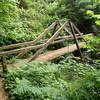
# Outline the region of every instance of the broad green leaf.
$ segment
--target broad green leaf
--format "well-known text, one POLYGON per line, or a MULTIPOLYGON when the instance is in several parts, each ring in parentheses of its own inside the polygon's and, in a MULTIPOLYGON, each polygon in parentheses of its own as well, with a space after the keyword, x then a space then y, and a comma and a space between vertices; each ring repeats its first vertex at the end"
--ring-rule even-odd
POLYGON ((100 20, 97 20, 95 23, 98 25, 100 25, 100 20))

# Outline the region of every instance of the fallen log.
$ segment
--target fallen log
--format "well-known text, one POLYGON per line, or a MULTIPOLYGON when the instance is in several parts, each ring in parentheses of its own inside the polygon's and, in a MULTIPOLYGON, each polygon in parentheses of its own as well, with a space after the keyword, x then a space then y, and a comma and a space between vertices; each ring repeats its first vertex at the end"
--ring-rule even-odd
MULTIPOLYGON (((76 50, 77 50, 76 44, 74 44, 63 48, 52 51, 46 52, 48 53, 41 54, 34 60, 36 61, 51 61, 65 54, 70 53, 76 50)), ((81 43, 78 43, 79 47, 81 48, 87 43, 83 42, 79 42, 81 43)), ((31 58, 30 57, 30 59, 31 59, 31 58)))

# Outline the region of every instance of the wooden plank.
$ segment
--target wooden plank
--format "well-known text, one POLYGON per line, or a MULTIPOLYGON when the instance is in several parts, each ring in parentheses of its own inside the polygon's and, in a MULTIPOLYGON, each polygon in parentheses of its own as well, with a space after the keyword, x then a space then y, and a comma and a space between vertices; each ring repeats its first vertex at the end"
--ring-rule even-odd
MULTIPOLYGON (((50 45, 59 43, 72 40, 75 38, 73 37, 65 37, 67 38, 62 38, 62 39, 51 42, 51 44, 50 45)), ((78 39, 83 37, 93 35, 91 34, 86 34, 88 35, 79 36, 75 37, 78 39)))
POLYGON ((40 44, 42 45, 31 46, 23 48, 13 50, 7 51, 4 52, 4 51, 0 53, 0 56, 5 55, 16 54, 22 52, 20 51, 29 50, 40 48, 44 46, 44 44, 40 44))
MULTIPOLYGON (((41 54, 34 60, 36 61, 51 61, 59 57, 68 53, 70 53, 76 50, 77 50, 76 44, 75 44, 65 47, 52 51, 46 52, 48 53, 41 54)), ((81 48, 87 43, 83 42, 79 42, 81 43, 78 43, 79 47, 81 48)), ((30 59, 31 59, 31 58, 30 57, 30 59)))
POLYGON ((72 34, 74 38, 75 42, 79 52, 81 59, 83 59, 83 55, 78 44, 78 41, 75 35, 75 31, 71 22, 69 22, 69 24, 71 28, 72 34))

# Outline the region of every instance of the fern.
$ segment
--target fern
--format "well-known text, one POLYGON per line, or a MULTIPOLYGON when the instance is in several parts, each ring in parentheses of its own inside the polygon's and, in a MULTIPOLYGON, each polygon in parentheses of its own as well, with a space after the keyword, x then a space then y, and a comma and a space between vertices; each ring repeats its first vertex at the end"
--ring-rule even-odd
POLYGON ((83 64, 79 63, 78 65, 75 61, 72 60, 68 63, 67 64, 65 59, 64 61, 66 62, 58 65, 47 62, 33 62, 28 64, 22 65, 22 66, 12 70, 13 69, 9 70, 8 74, 6 77, 5 84, 6 82, 6 87, 9 91, 12 100, 34 100, 85 100, 83 99, 90 100, 97 100, 98 97, 99 99, 99 95, 96 95, 98 94, 100 89, 99 87, 100 85, 99 86, 100 79, 99 81, 100 75, 99 71, 98 71, 89 65, 87 64, 83 64), (73 62, 74 62, 74 66, 73 67, 73 62), (96 94, 94 94, 94 90, 95 92, 96 94))

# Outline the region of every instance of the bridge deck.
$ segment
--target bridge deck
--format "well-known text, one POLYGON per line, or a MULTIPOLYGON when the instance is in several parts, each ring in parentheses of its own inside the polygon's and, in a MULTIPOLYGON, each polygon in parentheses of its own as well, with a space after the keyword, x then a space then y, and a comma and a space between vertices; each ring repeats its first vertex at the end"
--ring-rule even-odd
MULTIPOLYGON (((76 44, 74 44, 72 45, 58 49, 57 50, 49 51, 43 54, 41 54, 34 60, 37 61, 51 61, 63 55, 74 51, 77 50, 76 44)), ((80 42, 79 45, 80 49, 81 48, 85 45, 85 42, 80 42)))

